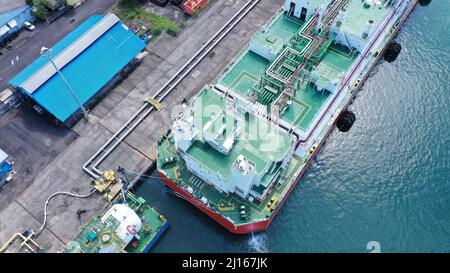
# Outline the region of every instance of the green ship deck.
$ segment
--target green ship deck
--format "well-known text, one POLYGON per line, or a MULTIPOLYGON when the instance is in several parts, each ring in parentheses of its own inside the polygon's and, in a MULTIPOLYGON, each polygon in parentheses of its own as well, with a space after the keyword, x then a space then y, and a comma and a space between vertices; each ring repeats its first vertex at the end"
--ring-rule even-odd
MULTIPOLYGON (((171 134, 158 148, 158 170, 163 173, 173 181, 184 188, 191 187, 193 190, 193 195, 200 199, 201 197, 206 196, 212 209, 216 211, 220 214, 231 219, 237 225, 242 224, 246 224, 253 221, 259 221, 268 219, 274 210, 296 178, 304 165, 304 161, 299 158, 294 156, 286 169, 282 174, 281 179, 282 183, 277 184, 269 194, 265 200, 261 202, 256 199, 252 202, 242 198, 235 194, 224 195, 208 184, 204 182, 187 170, 184 162, 177 152, 174 145, 171 140, 171 134), (176 163, 162 167, 161 161, 166 158, 171 156, 177 159, 176 163), (239 207, 246 204, 248 217, 247 219, 242 219, 239 214, 239 207)), ((213 148, 208 148, 205 154, 214 153, 213 148)))
MULTIPOLYGON (((217 83, 243 95, 250 96, 253 88, 265 74, 271 63, 271 61, 255 53, 247 47, 228 67, 225 72, 218 78, 217 83)), ((312 84, 306 81, 297 88, 291 106, 282 114, 281 118, 294 126, 304 131, 308 130, 322 108, 327 102, 330 97, 330 93, 326 91, 320 92, 315 90, 312 84)), ((337 44, 331 44, 327 49, 322 59, 317 68, 319 78, 319 82, 334 79, 346 72, 358 56, 357 52, 350 53, 348 49, 337 44)), ((303 22, 284 15, 280 15, 266 28, 264 28, 264 36, 261 31, 256 34, 254 38, 261 44, 272 44, 265 38, 268 36, 284 45, 288 44, 292 37, 298 33, 304 24, 303 22)))
MULTIPOLYGON (((297 157, 293 157, 287 167, 279 173, 275 172, 265 174, 259 187, 252 188, 255 192, 264 191, 276 174, 281 174, 278 182, 264 200, 260 201, 256 199, 250 201, 242 198, 234 193, 226 195, 220 192, 215 188, 201 180, 187 169, 186 164, 176 149, 172 131, 158 144, 158 155, 157 160, 158 170, 185 189, 189 187, 193 189, 193 194, 199 199, 207 196, 210 208, 230 219, 237 225, 241 223, 246 224, 250 221, 260 221, 269 218, 281 199, 292 184, 302 168, 304 161, 297 157), (239 213, 241 205, 247 206, 247 217, 242 219, 239 213), (175 163, 169 164, 163 164, 164 160, 171 157, 175 158, 175 163)), ((247 120, 242 121, 244 130, 235 144, 230 155, 226 156, 218 152, 207 143, 198 140, 188 149, 187 154, 209 168, 213 173, 217 173, 224 177, 230 175, 231 166, 240 153, 254 162, 258 173, 262 173, 270 160, 278 161, 282 159, 293 145, 295 138, 285 132, 281 132, 278 127, 264 119, 251 115, 247 120)), ((194 118, 196 124, 201 126, 207 123, 211 118, 212 112, 216 115, 220 114, 231 105, 225 97, 205 87, 195 100, 193 106, 193 112, 198 114, 194 118)))
MULTIPOLYGON (((254 163, 256 167, 257 173, 262 173, 269 162, 270 161, 281 161, 293 143, 295 139, 284 132, 283 134, 278 127, 258 117, 251 116, 247 119, 243 118, 239 122, 239 126, 244 128, 229 155, 224 155, 215 150, 200 136, 189 149, 186 153, 202 164, 209 167, 213 173, 218 173, 223 177, 228 177, 231 173, 231 166, 239 155, 243 155, 254 163)), ((226 128, 224 135, 220 137, 224 139, 233 133, 230 127, 233 126, 234 120, 233 113, 228 108, 233 106, 224 97, 219 96, 215 93, 205 88, 194 102, 193 110, 195 114, 194 119, 194 124, 201 129, 211 119, 211 115, 219 116, 227 112, 225 124, 226 128)), ((217 119, 218 124, 213 124, 209 130, 214 132, 223 124, 222 117, 217 119)))
POLYGON ((88 223, 83 226, 76 238, 63 249, 63 253, 88 253, 111 252, 134 253, 142 253, 147 252, 158 239, 168 226, 167 220, 146 203, 143 198, 134 196, 131 192, 126 192, 126 199, 128 206, 138 215, 142 222, 143 228, 137 232, 135 238, 125 247, 120 246, 124 243, 114 232, 119 225, 119 221, 112 217, 108 217, 105 223, 101 221, 101 216, 92 218, 88 223), (108 242, 101 241, 104 235, 110 236, 108 242))

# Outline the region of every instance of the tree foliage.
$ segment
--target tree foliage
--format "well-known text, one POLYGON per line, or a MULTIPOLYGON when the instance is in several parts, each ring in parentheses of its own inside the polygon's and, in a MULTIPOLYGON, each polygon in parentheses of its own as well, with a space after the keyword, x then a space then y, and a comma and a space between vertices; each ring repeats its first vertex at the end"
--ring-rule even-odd
POLYGON ((51 2, 48 0, 26 0, 27 4, 31 6, 33 11, 33 13, 37 18, 42 19, 47 19, 50 14, 50 12, 52 9, 53 8, 51 2))

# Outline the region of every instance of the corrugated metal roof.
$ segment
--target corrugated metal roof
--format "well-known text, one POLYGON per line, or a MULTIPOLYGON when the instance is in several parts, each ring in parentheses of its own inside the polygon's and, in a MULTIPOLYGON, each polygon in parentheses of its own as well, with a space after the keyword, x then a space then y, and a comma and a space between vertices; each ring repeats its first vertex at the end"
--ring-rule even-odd
POLYGON ((19 8, 17 8, 15 9, 5 13, 0 13, 0 26, 2 26, 9 22, 9 21, 13 19, 24 11, 30 7, 26 6, 23 6, 19 8))
MULTIPOLYGON (((113 26, 120 21, 118 17, 113 14, 108 14, 93 27, 55 57, 52 58, 57 67, 61 69, 80 54, 100 37, 113 26)), ((29 78, 20 86, 29 93, 31 94, 49 79, 57 72, 51 63, 47 63, 31 77, 29 78)))
MULTIPOLYGON (((145 47, 145 43, 130 30, 120 22, 113 23, 114 17, 98 15, 91 17, 63 39, 52 47, 53 54, 60 64, 67 63, 60 69, 83 104, 91 98, 137 55, 145 47), (109 17, 108 23, 95 30, 97 25, 109 17), (114 24, 108 29, 108 24, 114 24), (98 37, 92 40, 88 37, 98 37), (82 51, 75 55, 83 47, 82 51)), ((61 121, 65 121, 79 109, 79 105, 65 85, 61 78, 53 72, 38 73, 43 67, 48 67, 49 62, 47 57, 40 57, 9 82, 13 85, 18 86, 41 106, 61 121), (44 76, 43 83, 30 93, 22 87, 27 80, 33 77, 37 73, 44 76)))
POLYGON ((0 149, 0 163, 1 163, 7 159, 8 157, 8 156, 4 151, 0 149))
POLYGON ((10 28, 6 25, 2 25, 4 26, 0 26, 0 36, 1 36, 9 32, 10 30, 10 28))

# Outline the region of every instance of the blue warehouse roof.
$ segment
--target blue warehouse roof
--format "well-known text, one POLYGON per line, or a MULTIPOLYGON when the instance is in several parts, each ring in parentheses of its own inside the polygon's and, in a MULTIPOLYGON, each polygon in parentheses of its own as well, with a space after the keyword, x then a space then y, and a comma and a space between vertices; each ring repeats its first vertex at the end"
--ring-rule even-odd
MULTIPOLYGON (((124 25, 120 21, 115 15, 97 15, 91 17, 63 39, 52 47, 52 58, 84 105, 99 91, 145 47, 145 42, 138 37, 124 25)), ((9 82, 18 87, 26 94, 31 97, 42 107, 61 121, 66 122, 79 108, 78 104, 46 57, 40 57, 9 82)))
POLYGON ((5 13, 1 13, 0 16, 0 27, 4 25, 16 17, 29 8, 29 6, 25 6, 18 8, 5 13))

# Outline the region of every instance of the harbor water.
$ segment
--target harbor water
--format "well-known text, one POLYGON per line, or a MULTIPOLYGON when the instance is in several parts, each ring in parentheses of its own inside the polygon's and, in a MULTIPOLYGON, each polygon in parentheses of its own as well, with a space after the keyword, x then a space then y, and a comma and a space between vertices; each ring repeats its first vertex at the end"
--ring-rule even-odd
POLYGON ((136 193, 142 196, 161 213, 167 217, 171 227, 154 248, 153 252, 369 252, 373 251, 390 252, 450 252, 450 41, 449 37, 450 19, 448 15, 450 0, 434 0, 427 6, 417 5, 396 39, 402 46, 402 52, 394 63, 381 62, 372 73, 350 107, 358 119, 348 133, 333 131, 294 190, 290 195, 266 232, 246 235, 233 235, 190 204, 169 193, 155 173, 136 189, 136 193))

